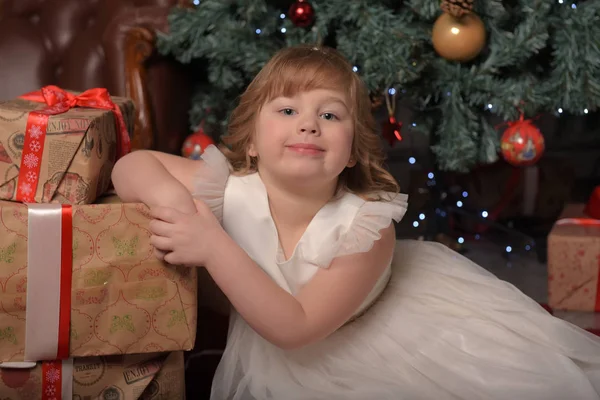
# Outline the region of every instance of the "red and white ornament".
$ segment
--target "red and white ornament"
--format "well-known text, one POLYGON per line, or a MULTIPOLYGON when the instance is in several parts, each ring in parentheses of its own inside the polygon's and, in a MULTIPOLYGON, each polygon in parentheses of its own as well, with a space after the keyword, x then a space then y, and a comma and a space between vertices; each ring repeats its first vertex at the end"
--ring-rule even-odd
POLYGON ((199 130, 192 134, 188 136, 185 140, 181 151, 183 156, 187 158, 195 159, 199 159, 206 148, 210 145, 214 145, 215 143, 213 139, 205 133, 201 127, 199 130))
POLYGON ((508 127, 504 132, 501 138, 501 151, 505 160, 512 165, 517 166, 525 166, 534 165, 543 155, 545 148, 545 142, 542 134, 537 127, 533 124, 531 120, 525 120, 522 113, 518 121, 508 122, 508 127))

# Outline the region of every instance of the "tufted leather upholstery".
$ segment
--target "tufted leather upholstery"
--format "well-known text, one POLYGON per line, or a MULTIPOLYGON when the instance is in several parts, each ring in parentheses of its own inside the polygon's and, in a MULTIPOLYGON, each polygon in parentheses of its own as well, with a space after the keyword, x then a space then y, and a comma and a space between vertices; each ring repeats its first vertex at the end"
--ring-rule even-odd
POLYGON ((156 29, 167 29, 166 18, 169 7, 177 4, 177 0, 0 0, 0 100, 10 99, 49 84, 55 84, 66 89, 82 91, 94 87, 106 87, 111 94, 132 97, 137 104, 140 119, 137 123, 133 141, 137 148, 153 148, 172 153, 178 153, 182 141, 187 133, 187 110, 189 103, 189 90, 182 67, 162 57, 157 56, 152 47, 156 29), (179 103, 172 100, 176 97, 180 98, 179 103))

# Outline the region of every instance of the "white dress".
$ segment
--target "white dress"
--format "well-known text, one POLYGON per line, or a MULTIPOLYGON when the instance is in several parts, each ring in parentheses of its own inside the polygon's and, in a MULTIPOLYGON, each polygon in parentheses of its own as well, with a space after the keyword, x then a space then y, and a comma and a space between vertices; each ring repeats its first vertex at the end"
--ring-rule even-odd
MULTIPOLYGON (((512 285, 499 279, 466 258, 437 243, 402 240, 397 242, 395 254, 390 266, 352 320, 322 341, 297 350, 285 351, 264 340, 236 312, 232 313, 226 349, 213 381, 212 400, 295 400, 418 400, 422 399, 515 400, 600 400, 600 338, 553 316, 512 285)), ((266 191, 258 173, 242 177, 230 176, 227 161, 215 147, 209 147, 203 155, 205 163, 196 177, 196 197, 204 199, 221 220, 226 231, 282 288, 294 295, 320 268, 326 268, 336 256, 367 251, 379 236, 378 231, 403 216, 407 206, 405 195, 398 195, 390 202, 367 202, 349 193, 323 207, 313 219, 289 260, 284 260, 269 208, 266 191)))

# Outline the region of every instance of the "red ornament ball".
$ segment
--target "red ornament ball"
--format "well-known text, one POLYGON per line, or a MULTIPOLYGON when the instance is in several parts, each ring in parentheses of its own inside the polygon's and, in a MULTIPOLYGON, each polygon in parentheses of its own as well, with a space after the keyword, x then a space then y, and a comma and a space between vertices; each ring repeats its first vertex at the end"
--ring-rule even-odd
POLYGON ((384 138, 389 144, 389 145, 393 147, 395 143, 402 140, 401 131, 402 123, 397 121, 393 116, 386 120, 382 124, 382 134, 384 138))
POLYGON ((210 136, 206 135, 202 129, 188 136, 185 140, 181 151, 183 156, 187 158, 195 159, 199 159, 201 155, 208 146, 215 144, 213 140, 210 136))
POLYGON ((289 17, 294 25, 298 27, 308 27, 313 23, 315 14, 314 9, 310 3, 304 0, 298 0, 291 5, 288 13, 289 17))
POLYGON ((517 166, 527 166, 535 164, 543 155, 545 148, 544 137, 536 126, 529 120, 524 120, 522 114, 520 119, 514 122, 510 122, 508 127, 503 134, 501 140, 501 151, 505 160, 512 165, 517 166))

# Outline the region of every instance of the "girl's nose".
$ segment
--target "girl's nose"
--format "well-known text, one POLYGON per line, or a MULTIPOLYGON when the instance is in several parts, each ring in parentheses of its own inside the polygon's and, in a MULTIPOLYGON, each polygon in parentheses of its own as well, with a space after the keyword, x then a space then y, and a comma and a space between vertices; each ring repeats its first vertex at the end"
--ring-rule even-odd
POLYGON ((307 118, 300 122, 299 127, 299 133, 304 134, 320 135, 319 134, 319 128, 317 123, 314 119, 310 118, 307 118))

